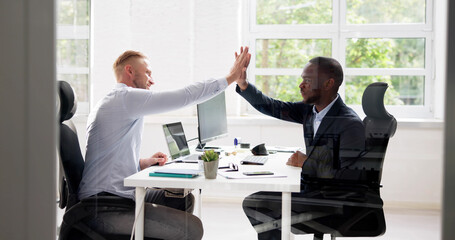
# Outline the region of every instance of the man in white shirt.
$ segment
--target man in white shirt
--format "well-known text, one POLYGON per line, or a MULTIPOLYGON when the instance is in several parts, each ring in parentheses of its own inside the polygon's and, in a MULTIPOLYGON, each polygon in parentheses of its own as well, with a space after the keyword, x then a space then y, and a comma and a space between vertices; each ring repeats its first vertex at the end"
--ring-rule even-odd
MULTIPOLYGON (((134 188, 123 186, 123 179, 154 164, 163 165, 167 160, 166 154, 159 152, 148 158, 139 159, 143 125, 143 117, 146 115, 166 112, 206 101, 225 90, 232 83, 243 77, 248 66, 250 57, 247 47, 240 49, 240 54, 235 53, 236 59, 230 72, 225 78, 215 79, 194 83, 179 89, 164 91, 150 91, 149 88, 155 83, 151 75, 152 73, 149 61, 145 55, 136 51, 127 51, 118 57, 113 66, 117 82, 116 87, 99 102, 89 116, 87 124, 87 144, 84 171, 78 194, 79 199, 85 198, 96 195, 115 195, 135 200, 134 188)), ((150 214, 157 216, 156 220, 146 223, 146 237, 148 229, 154 231, 152 236, 167 239, 201 239, 203 232, 201 223, 198 218, 185 212, 193 212, 194 195, 188 195, 184 198, 166 198, 163 190, 148 189, 144 201, 165 206, 161 208, 145 209, 146 216, 150 214)))

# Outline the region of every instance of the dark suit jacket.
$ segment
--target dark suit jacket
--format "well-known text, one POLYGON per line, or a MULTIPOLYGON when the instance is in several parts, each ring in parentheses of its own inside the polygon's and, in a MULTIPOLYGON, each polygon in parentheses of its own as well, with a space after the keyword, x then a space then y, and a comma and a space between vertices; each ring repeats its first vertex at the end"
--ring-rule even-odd
POLYGON ((250 83, 247 89, 243 91, 237 86, 236 91, 252 105, 256 109, 264 114, 283 120, 302 124, 303 128, 306 150, 307 159, 302 168, 302 177, 306 175, 311 177, 330 178, 341 178, 344 169, 355 162, 364 150, 365 146, 365 129, 363 123, 355 112, 350 108, 346 106, 340 97, 335 102, 325 116, 322 121, 315 136, 313 132, 313 105, 306 104, 302 102, 285 102, 267 97, 253 85, 250 83))

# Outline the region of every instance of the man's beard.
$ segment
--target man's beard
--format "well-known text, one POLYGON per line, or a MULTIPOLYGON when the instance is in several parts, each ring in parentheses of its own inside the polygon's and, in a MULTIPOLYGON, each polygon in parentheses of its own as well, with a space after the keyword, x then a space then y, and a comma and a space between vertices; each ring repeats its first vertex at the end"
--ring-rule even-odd
POLYGON ((133 82, 136 88, 145 89, 146 89, 146 85, 145 87, 142 82, 139 81, 139 77, 137 76, 135 76, 135 79, 134 77, 133 82))
POLYGON ((313 104, 317 103, 320 99, 321 95, 320 96, 320 91, 318 90, 314 90, 313 92, 313 96, 306 98, 308 99, 303 99, 303 102, 307 104, 313 104))

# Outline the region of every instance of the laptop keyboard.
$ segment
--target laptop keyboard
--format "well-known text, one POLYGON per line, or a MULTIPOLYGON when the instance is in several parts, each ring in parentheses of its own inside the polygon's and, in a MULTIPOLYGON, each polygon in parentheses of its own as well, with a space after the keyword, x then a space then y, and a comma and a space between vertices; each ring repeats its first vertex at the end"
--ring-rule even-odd
POLYGON ((241 164, 248 164, 259 165, 263 165, 267 162, 268 158, 267 156, 258 156, 250 155, 246 157, 241 161, 241 164))
POLYGON ((182 160, 199 160, 199 156, 200 158, 201 154, 194 153, 196 154, 193 154, 183 157, 182 160))

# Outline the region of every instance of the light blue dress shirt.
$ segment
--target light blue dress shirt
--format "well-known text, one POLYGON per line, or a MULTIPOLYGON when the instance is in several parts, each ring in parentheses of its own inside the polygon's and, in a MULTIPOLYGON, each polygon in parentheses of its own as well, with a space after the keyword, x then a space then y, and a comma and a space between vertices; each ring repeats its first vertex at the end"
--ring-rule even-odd
POLYGON ((331 108, 337 99, 338 99, 339 95, 337 93, 337 97, 328 105, 322 110, 319 112, 318 113, 315 106, 313 106, 313 112, 315 116, 313 122, 314 136, 312 137, 315 137, 318 129, 323 119, 327 113, 331 108))
POLYGON ((102 192, 106 192, 129 198, 134 199, 134 188, 124 186, 123 182, 125 178, 139 171, 139 155, 141 143, 143 126, 143 119, 145 115, 161 113, 175 110, 187 106, 203 102, 215 96, 225 90, 228 86, 226 78, 214 79, 201 82, 197 82, 180 89, 168 91, 154 91, 129 87, 119 82, 112 91, 99 101, 94 109, 89 115, 87 123, 87 142, 84 171, 78 194, 79 200, 102 192))

